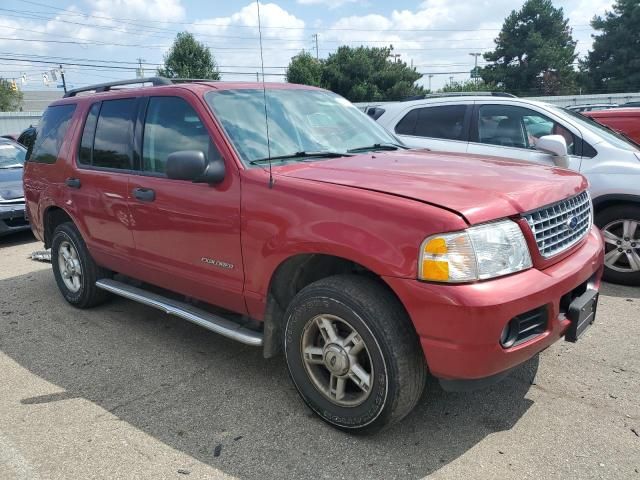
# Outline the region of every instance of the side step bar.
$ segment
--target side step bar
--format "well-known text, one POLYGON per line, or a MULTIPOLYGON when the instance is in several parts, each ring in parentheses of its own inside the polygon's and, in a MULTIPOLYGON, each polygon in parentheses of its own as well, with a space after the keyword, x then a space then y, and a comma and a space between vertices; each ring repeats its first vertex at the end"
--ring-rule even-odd
POLYGON ((248 329, 239 324, 186 303, 171 299, 158 294, 111 279, 101 279, 96 282, 96 287, 160 310, 168 314, 176 316, 196 324, 209 330, 247 345, 259 347, 263 345, 263 337, 262 333, 248 329))

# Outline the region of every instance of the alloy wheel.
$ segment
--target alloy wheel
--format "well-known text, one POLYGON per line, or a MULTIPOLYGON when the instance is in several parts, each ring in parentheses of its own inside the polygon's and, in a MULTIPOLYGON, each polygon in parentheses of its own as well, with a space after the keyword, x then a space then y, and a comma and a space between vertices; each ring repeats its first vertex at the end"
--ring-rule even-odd
POLYGON ((370 394, 374 376, 373 365, 368 348, 363 339, 353 326, 342 318, 333 315, 323 314, 309 320, 302 335, 300 347, 305 371, 318 391, 333 403, 345 407, 352 407, 362 404, 370 394))
POLYGON ((58 251, 58 265, 62 279, 65 285, 71 292, 75 293, 80 290, 82 283, 82 269, 78 254, 74 246, 67 240, 63 240, 60 244, 58 251))
POLYGON ((612 270, 625 273, 640 271, 640 221, 631 219, 620 219, 609 223, 602 228, 605 244, 605 265, 612 270))

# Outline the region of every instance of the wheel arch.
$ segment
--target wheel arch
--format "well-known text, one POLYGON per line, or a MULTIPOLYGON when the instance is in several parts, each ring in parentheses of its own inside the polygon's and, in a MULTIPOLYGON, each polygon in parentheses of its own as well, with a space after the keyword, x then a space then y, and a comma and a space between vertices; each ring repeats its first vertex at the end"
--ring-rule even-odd
POLYGON ((308 285, 321 279, 340 274, 353 274, 365 276, 372 278, 397 298, 400 305, 402 305, 400 298, 380 274, 361 264, 350 259, 334 255, 322 253, 305 253, 290 256, 282 261, 275 269, 270 279, 267 295, 264 319, 264 358, 271 358, 282 351, 282 331, 286 309, 297 293, 308 285))
POLYGON ((596 214, 610 207, 631 204, 640 207, 640 195, 626 194, 606 194, 593 199, 594 213, 596 214))
POLYGON ((67 222, 71 222, 75 224, 75 222, 66 210, 60 207, 54 205, 47 207, 43 214, 43 225, 44 229, 43 231, 45 248, 50 248, 53 237, 53 233, 58 225, 67 222))

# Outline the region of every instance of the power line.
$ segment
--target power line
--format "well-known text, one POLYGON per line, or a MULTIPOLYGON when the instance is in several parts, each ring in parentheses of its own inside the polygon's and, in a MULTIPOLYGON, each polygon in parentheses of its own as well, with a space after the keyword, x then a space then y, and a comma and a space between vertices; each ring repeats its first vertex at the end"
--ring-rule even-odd
MULTIPOLYGON (((129 44, 89 41, 80 42, 76 41, 49 40, 41 39, 13 38, 9 37, 0 37, 0 40, 48 43, 62 44, 85 45, 118 46, 142 48, 159 48, 166 49, 172 45, 157 45, 129 44)), ((467 50, 470 48, 475 48, 481 50, 489 50, 494 48, 493 46, 487 47, 479 47, 443 47, 421 48, 402 48, 401 51, 432 51, 455 50, 467 50)), ((256 50, 256 47, 235 47, 217 46, 208 45, 208 47, 214 50, 227 50, 232 51, 243 50, 256 50)), ((299 52, 302 48, 290 48, 272 47, 273 48, 264 48, 264 50, 291 51, 299 52)), ((330 48, 320 48, 321 51, 333 51, 336 49, 330 48)))

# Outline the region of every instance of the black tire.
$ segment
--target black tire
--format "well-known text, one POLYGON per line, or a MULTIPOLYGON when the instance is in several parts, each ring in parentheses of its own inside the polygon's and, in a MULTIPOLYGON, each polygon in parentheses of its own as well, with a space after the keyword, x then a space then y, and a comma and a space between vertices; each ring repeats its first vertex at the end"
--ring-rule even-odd
MULTIPOLYGON (((640 223, 640 205, 626 204, 609 207, 596 213, 595 218, 595 224, 602 230, 606 229, 622 237, 620 225, 616 227, 616 222, 624 220, 632 220, 640 223)), ((619 284, 635 286, 640 285, 640 271, 618 271, 605 265, 603 279, 608 282, 619 284)), ((636 230, 634 238, 629 240, 629 243, 619 246, 625 249, 634 251, 640 256, 640 225, 636 230), (634 239, 638 242, 632 242, 634 239)), ((624 258, 626 252, 619 261, 618 268, 623 267, 630 267, 631 264, 624 258)), ((606 253, 620 247, 607 243, 605 246, 606 253)))
MULTIPOLYGON (((390 291, 374 279, 355 275, 338 275, 320 280, 306 287, 298 293, 289 306, 285 315, 284 350, 291 378, 303 400, 324 421, 339 429, 355 433, 373 433, 404 418, 416 405, 424 388, 426 377, 425 359, 416 332, 402 305, 390 291), (366 352, 365 364, 370 367, 370 375, 373 379, 367 393, 354 382, 348 379, 343 391, 351 389, 353 396, 368 395, 359 405, 347 406, 337 404, 317 387, 308 370, 317 366, 306 364, 302 353, 304 334, 317 326, 313 320, 321 315, 326 315, 338 319, 332 325, 348 323, 365 344, 361 350, 366 352)), ((321 361, 327 362, 327 347, 332 343, 324 341, 321 331, 314 337, 323 343, 321 361)), ((327 377, 333 377, 325 364, 317 365, 318 375, 324 370, 327 377)), ((349 364, 357 363, 350 359, 349 364)))
POLYGON ((97 288, 95 284, 97 279, 108 277, 110 272, 98 266, 94 261, 89 253, 85 243, 75 225, 69 221, 57 226, 53 234, 51 253, 52 266, 55 279, 61 293, 67 302, 78 308, 90 308, 106 301, 111 295, 107 292, 97 288), (65 242, 71 244, 77 253, 77 257, 80 264, 82 274, 79 281, 79 290, 73 292, 65 283, 59 261, 58 262, 60 249, 65 242))

